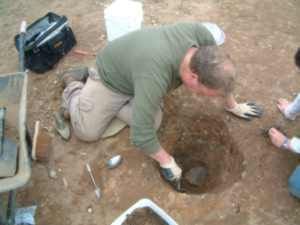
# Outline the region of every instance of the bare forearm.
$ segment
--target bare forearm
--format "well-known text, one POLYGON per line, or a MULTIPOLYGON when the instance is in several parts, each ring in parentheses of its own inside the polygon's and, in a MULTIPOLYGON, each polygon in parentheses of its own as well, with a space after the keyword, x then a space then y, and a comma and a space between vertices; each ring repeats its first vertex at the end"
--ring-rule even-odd
POLYGON ((152 156, 150 157, 157 161, 160 165, 162 165, 166 164, 170 162, 172 157, 171 156, 168 152, 167 152, 161 147, 157 152, 149 156, 152 156))
POLYGON ((237 104, 237 103, 232 93, 228 94, 225 96, 225 108, 230 109, 234 108, 237 104))

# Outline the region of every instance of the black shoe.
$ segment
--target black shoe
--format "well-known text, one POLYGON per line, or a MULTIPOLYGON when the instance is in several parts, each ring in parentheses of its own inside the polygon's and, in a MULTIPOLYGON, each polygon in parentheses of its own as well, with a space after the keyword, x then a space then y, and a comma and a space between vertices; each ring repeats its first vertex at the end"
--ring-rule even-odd
POLYGON ((89 71, 88 67, 78 67, 65 71, 62 75, 62 79, 64 87, 65 87, 69 84, 74 81, 79 81, 85 83, 87 79, 89 76, 89 71))
POLYGON ((55 112, 53 116, 54 116, 55 124, 55 128, 57 132, 64 140, 68 141, 70 139, 71 133, 70 128, 68 124, 65 120, 63 115, 59 112, 55 112))

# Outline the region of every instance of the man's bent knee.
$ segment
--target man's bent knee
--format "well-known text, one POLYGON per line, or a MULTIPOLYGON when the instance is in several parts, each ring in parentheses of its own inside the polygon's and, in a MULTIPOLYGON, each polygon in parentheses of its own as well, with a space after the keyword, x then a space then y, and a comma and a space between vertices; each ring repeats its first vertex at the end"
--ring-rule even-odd
POLYGON ((89 127, 85 127, 81 126, 80 127, 76 126, 73 125, 73 128, 75 136, 79 139, 83 141, 89 142, 93 142, 99 140, 103 132, 99 132, 98 130, 95 130, 89 127))

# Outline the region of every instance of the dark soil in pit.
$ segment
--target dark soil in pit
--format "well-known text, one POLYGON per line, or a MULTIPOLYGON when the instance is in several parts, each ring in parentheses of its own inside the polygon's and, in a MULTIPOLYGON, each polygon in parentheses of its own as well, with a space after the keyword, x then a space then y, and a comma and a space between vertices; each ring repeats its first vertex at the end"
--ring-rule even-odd
POLYGON ((153 210, 147 207, 143 208, 141 208, 134 211, 132 214, 128 215, 126 220, 122 225, 163 225, 168 225, 165 221, 158 216, 153 210))
POLYGON ((241 178, 241 174, 243 171, 243 156, 237 149, 229 133, 227 126, 221 118, 213 118, 209 116, 198 117, 197 119, 190 118, 183 121, 178 139, 175 145, 173 154, 177 162, 183 169, 183 177, 181 187, 183 192, 194 194, 198 194, 206 192, 221 192, 229 187, 241 178), (205 167, 201 173, 199 179, 191 177, 195 171, 194 175, 197 174, 197 168, 205 167), (191 182, 191 180, 196 180, 196 182, 191 182))

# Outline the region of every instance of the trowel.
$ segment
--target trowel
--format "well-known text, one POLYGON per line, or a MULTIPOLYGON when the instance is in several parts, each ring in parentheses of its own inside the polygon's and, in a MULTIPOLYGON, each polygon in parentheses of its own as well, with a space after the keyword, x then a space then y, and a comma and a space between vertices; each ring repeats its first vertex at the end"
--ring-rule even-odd
POLYGON ((9 177, 14 175, 16 171, 17 157, 17 145, 12 141, 5 137, 5 118, 6 108, 4 107, 0 107, 0 177, 9 177))
POLYGON ((199 187, 201 187, 204 183, 208 175, 208 172, 206 168, 202 166, 196 166, 187 171, 184 175, 184 179, 189 183, 192 185, 199 187))

